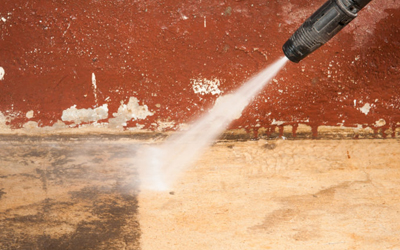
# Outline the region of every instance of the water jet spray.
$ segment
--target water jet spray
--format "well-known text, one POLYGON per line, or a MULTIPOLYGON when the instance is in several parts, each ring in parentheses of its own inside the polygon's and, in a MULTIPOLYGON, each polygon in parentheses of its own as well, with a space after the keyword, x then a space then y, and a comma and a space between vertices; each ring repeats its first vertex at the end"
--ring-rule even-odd
POLYGON ((355 18, 357 17, 357 13, 368 4, 372 0, 328 0, 325 4, 320 7, 314 14, 309 17, 291 37, 283 46, 283 51, 287 58, 293 62, 297 63, 326 43, 355 18))

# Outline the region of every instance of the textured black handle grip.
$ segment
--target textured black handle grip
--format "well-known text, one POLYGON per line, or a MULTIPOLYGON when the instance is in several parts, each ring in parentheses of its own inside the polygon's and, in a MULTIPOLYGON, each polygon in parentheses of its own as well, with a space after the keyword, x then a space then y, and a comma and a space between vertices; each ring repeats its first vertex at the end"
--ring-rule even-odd
POLYGON ((298 63, 299 62, 324 44, 328 41, 357 16, 357 12, 360 10, 372 0, 329 0, 310 17, 305 21, 302 25, 283 46, 283 51, 287 58, 294 62, 298 63))

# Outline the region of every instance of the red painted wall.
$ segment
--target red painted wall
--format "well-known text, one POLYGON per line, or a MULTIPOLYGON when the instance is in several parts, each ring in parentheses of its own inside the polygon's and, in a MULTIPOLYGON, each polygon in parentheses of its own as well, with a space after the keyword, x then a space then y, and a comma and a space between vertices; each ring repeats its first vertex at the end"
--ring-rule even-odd
MULTIPOLYGON (((0 112, 7 117, 7 125, 14 129, 20 128, 29 121, 36 121, 40 127, 51 126, 61 119, 63 111, 74 105, 81 109, 95 108, 108 103, 109 117, 116 113, 122 102, 126 104, 131 96, 136 97, 141 105, 146 105, 155 114, 142 120, 128 122, 128 126, 144 125, 144 129, 157 129, 156 121, 172 121, 176 126, 191 120, 213 104, 218 95, 193 93, 193 78, 220 79, 219 89, 227 94, 243 83, 246 79, 282 56, 281 46, 307 17, 325 1, 317 0, 280 0, 275 1, 257 0, 250 1, 242 0, 179 1, 171 0, 149 1, 112 1, 104 0, 40 1, 4 0, 0 12, 0 65, 5 71, 4 79, 0 81, 0 112), (96 77, 96 90, 92 83, 92 72, 96 77), (34 116, 29 119, 25 113, 34 110, 34 116)), ((400 126, 400 3, 396 0, 374 0, 360 13, 358 18, 326 45, 299 64, 290 63, 244 112, 241 118, 233 123, 232 128, 274 127, 273 121, 283 121, 282 125, 303 123, 312 126, 315 132, 319 125, 369 126, 373 127, 377 120, 384 119, 384 129, 400 126), (370 105, 369 114, 361 113, 360 108, 370 105)))

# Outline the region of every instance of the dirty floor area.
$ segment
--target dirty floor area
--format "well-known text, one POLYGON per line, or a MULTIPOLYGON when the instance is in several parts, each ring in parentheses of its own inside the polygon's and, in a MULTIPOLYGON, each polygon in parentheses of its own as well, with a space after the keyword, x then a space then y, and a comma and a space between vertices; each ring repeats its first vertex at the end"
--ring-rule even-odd
POLYGON ((95 137, 42 138, 38 137, 3 137, 0 144, 0 249, 222 249, 400 249, 400 140, 384 140, 319 140, 221 141, 210 147, 203 157, 184 173, 170 190, 162 192, 141 190, 139 176, 132 161, 136 152, 143 144, 154 143, 154 140, 136 140, 127 138, 95 137))

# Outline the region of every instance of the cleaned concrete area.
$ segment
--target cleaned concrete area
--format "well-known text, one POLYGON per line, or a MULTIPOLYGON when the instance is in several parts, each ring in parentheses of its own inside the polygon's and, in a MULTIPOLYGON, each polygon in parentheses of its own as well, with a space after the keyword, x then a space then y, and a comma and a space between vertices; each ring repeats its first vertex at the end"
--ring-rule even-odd
POLYGON ((171 190, 160 192, 141 190, 138 175, 132 160, 135 153, 143 144, 156 143, 163 139, 136 139, 125 137, 106 136, 100 137, 79 136, 43 138, 39 137, 3 137, 0 146, 0 249, 250 249, 400 249, 400 165, 400 141, 396 139, 334 140, 296 140, 220 141, 212 146, 179 180, 171 190))

